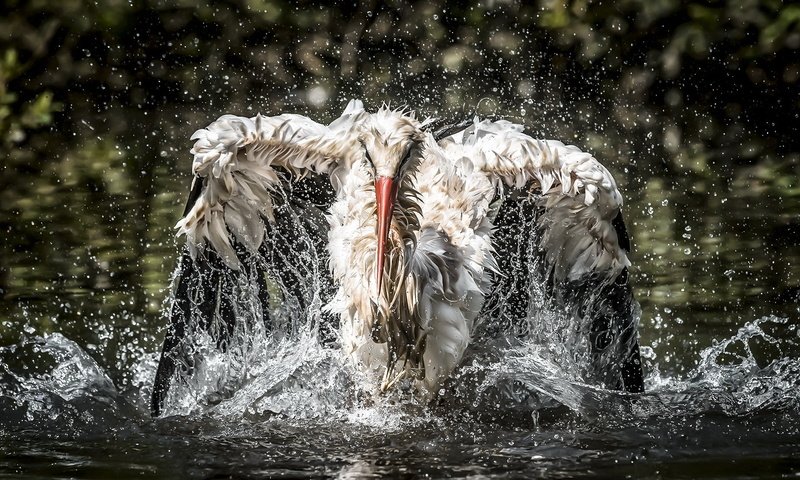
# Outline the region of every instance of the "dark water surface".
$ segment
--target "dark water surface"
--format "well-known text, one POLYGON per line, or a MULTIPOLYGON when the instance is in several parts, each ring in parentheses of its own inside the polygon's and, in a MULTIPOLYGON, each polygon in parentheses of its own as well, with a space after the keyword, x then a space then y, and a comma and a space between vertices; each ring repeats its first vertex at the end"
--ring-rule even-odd
MULTIPOLYGON (((376 405, 353 396, 348 368, 339 361, 338 350, 320 346, 312 337, 262 341, 263 356, 230 399, 210 403, 200 398, 177 406, 168 418, 152 420, 146 406, 164 321, 160 314, 176 252, 171 230, 183 202, 184 178, 161 164, 150 169, 143 193, 127 178, 115 178, 114 149, 100 161, 80 149, 56 154, 82 163, 74 168, 78 179, 51 174, 20 175, 10 219, 7 291, 1 300, 2 344, 0 351, 0 477, 60 478, 338 476, 347 478, 431 476, 749 478, 789 478, 800 473, 800 346, 797 293, 800 256, 795 246, 799 200, 738 180, 725 187, 692 178, 647 177, 633 182, 613 159, 608 163, 624 186, 628 225, 637 244, 633 281, 642 307, 641 335, 649 393, 632 397, 571 381, 533 344, 510 346, 490 362, 478 352, 467 358, 463 372, 448 386, 448 395, 429 408, 409 398, 391 399, 376 405)), ((160 140, 185 150, 186 142, 168 137, 160 140)))
MULTIPOLYGON (((3 369, 3 456, 0 469, 4 476, 29 475, 33 478, 186 477, 342 476, 349 479, 376 476, 538 476, 557 477, 612 476, 691 478, 788 478, 800 469, 800 430, 796 328, 774 316, 746 326, 733 338, 703 352, 703 363, 685 379, 650 373, 647 395, 633 396, 610 392, 548 376, 542 358, 530 351, 511 354, 512 359, 487 368, 491 379, 481 382, 476 390, 464 373, 451 384, 454 394, 426 408, 407 398, 378 405, 365 405, 309 376, 303 364, 328 372, 336 368, 333 353, 301 341, 295 344, 304 359, 291 367, 292 376, 307 381, 270 387, 265 379, 276 372, 265 370, 242 390, 257 390, 254 396, 241 395, 191 413, 154 420, 148 417, 140 390, 118 387, 79 345, 58 334, 32 338, 0 350, 3 369), (722 360, 740 347, 754 348, 759 341, 776 342, 775 348, 795 347, 791 358, 783 357, 761 367, 749 353, 732 361, 722 360), (790 340, 780 341, 764 332, 784 329, 790 340), (535 392, 549 392, 556 401, 535 397, 535 392), (285 399, 263 405, 265 394, 285 399), (243 396, 249 404, 237 406, 243 396)), ((475 364, 468 359, 466 371, 474 371, 475 364)))
POLYGON ((3 244, 0 275, 0 478, 101 478, 418 477, 469 477, 792 478, 800 475, 800 255, 800 190, 797 154, 775 149, 762 159, 714 163, 689 148, 670 153, 659 147, 664 139, 622 130, 612 112, 624 107, 636 113, 638 105, 609 105, 590 96, 575 99, 537 90, 526 102, 494 92, 494 102, 481 101, 493 83, 482 84, 478 75, 466 92, 398 82, 384 90, 375 78, 361 86, 369 109, 388 98, 406 100, 425 114, 458 116, 459 104, 483 105, 485 112, 524 121, 536 135, 563 139, 595 154, 615 175, 626 200, 625 217, 634 242, 632 282, 642 310, 640 335, 648 393, 635 397, 588 386, 565 373, 571 367, 552 354, 565 346, 536 344, 482 345, 470 354, 442 397, 429 407, 401 395, 375 402, 355 395, 350 371, 333 347, 322 346, 308 329, 286 338, 254 337, 248 366, 224 399, 208 400, 229 359, 212 354, 207 379, 184 389, 164 419, 150 419, 146 404, 166 321, 162 314, 178 249, 173 234, 189 185, 189 135, 222 113, 308 113, 325 122, 345 106, 347 93, 310 108, 306 91, 239 92, 233 101, 217 90, 201 110, 168 103, 156 110, 140 103, 134 86, 129 99, 72 118, 76 129, 44 131, 18 149, 3 168, 0 217, 3 244), (430 99, 441 89, 456 100, 430 99))

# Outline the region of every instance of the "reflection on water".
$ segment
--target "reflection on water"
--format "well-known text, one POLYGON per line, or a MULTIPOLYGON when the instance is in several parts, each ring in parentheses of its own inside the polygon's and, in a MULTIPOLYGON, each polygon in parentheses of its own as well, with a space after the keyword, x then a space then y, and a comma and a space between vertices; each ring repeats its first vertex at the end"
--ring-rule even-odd
MULTIPOLYGON (((41 170, 18 168, 11 185, 0 193, 4 238, 0 268, 0 437, 5 455, 0 461, 0 473, 89 476, 130 475, 257 476, 302 474, 352 477, 428 473, 435 476, 493 474, 582 476, 595 474, 733 477, 753 470, 768 476, 799 470, 800 426, 797 415, 800 372, 797 324, 800 252, 796 247, 800 196, 791 188, 778 189, 775 171, 747 167, 715 177, 660 168, 655 159, 615 158, 615 147, 574 141, 596 151, 615 174, 626 197, 626 218, 635 245, 633 283, 643 311, 641 332, 649 392, 640 399, 597 389, 563 375, 535 345, 517 346, 490 358, 475 350, 448 389, 455 394, 426 409, 403 397, 375 405, 352 393, 350 374, 337 353, 308 336, 283 344, 262 343, 259 367, 226 398, 210 399, 190 388, 173 394, 190 401, 173 407, 179 416, 152 421, 145 406, 164 323, 161 312, 177 250, 172 229, 182 208, 187 185, 189 134, 207 120, 188 116, 155 130, 140 115, 124 135, 88 130, 75 141, 55 133, 47 137, 54 160, 41 170)), ((624 141, 613 137, 607 140, 618 147, 624 141)), ((137 115, 123 110, 112 115, 137 115)))

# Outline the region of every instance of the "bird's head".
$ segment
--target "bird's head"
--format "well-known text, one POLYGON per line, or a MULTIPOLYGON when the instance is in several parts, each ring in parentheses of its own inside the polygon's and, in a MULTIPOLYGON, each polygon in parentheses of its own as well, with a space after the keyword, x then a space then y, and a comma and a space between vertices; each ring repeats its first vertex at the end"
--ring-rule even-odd
POLYGON ((381 291, 388 236, 399 189, 405 176, 416 167, 421 157, 422 151, 421 144, 427 134, 422 130, 423 124, 412 116, 402 111, 385 109, 380 110, 364 123, 359 139, 363 149, 363 155, 374 176, 376 199, 377 231, 377 269, 378 293, 381 291))

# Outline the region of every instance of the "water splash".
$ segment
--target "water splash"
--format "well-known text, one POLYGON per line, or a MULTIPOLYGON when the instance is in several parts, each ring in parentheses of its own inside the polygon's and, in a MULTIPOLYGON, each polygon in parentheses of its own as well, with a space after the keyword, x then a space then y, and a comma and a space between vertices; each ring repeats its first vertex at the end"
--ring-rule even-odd
MULTIPOLYGON (((311 421, 389 432, 453 418, 455 411, 465 415, 492 412, 532 419, 533 426, 541 413, 551 411, 570 413, 593 422, 608 417, 620 421, 717 413, 729 416, 749 416, 763 412, 795 411, 800 405, 800 361, 795 354, 799 347, 796 326, 784 318, 765 317, 746 324, 734 335, 705 348, 697 360, 697 366, 684 377, 666 375, 655 368, 647 378, 647 394, 633 395, 607 390, 578 381, 548 356, 548 347, 528 342, 510 346, 486 345, 473 351, 455 377, 445 386, 447 393, 431 405, 421 405, 414 395, 400 392, 379 398, 360 396, 354 372, 337 348, 322 345, 316 336, 306 334, 276 342, 268 338, 252 352, 253 361, 235 393, 210 403, 207 399, 210 387, 201 381, 212 377, 224 358, 211 356, 207 370, 194 378, 199 383, 175 389, 169 415, 204 416, 237 423, 260 423, 278 420, 295 424, 311 421)), ((58 333, 39 337, 25 337, 14 345, 0 348, 0 403, 3 407, 2 430, 8 431, 57 427, 58 431, 85 432, 146 418, 143 398, 147 393, 134 388, 146 377, 152 377, 155 367, 152 355, 142 357, 131 385, 117 387, 84 349, 58 333), (122 393, 133 388, 133 394, 122 393)))
POLYGON ((647 382, 651 395, 645 396, 645 401, 649 406, 647 413, 670 415, 676 409, 694 413, 703 412, 719 412, 729 415, 748 415, 764 410, 774 411, 796 409, 800 404, 800 343, 797 336, 798 326, 785 318, 767 316, 745 324, 737 333, 702 350, 696 367, 683 379, 661 374, 656 365, 647 382), (776 333, 767 333, 771 329, 776 333))
POLYGON ((2 430, 23 430, 49 428, 54 432, 86 432, 118 425, 128 417, 137 418, 135 407, 120 395, 116 387, 105 372, 86 351, 77 344, 57 332, 43 336, 24 337, 16 344, 0 348, 0 410, 2 414, 2 430))

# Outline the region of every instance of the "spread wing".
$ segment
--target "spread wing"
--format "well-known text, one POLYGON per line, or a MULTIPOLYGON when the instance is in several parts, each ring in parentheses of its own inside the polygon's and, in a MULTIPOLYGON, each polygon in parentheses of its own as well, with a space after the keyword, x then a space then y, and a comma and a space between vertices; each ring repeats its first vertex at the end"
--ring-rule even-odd
POLYGON ((643 391, 637 332, 639 310, 628 281, 630 243, 621 212, 622 198, 610 173, 591 155, 557 141, 534 139, 524 133, 522 127, 505 121, 476 121, 467 128, 440 141, 440 146, 455 165, 468 164, 494 185, 496 194, 491 207, 495 212, 493 242, 499 267, 503 274, 497 281, 485 309, 493 310, 491 317, 505 319, 511 329, 518 328, 540 304, 528 282, 533 278, 547 286, 544 299, 579 319, 589 338, 593 367, 588 375, 609 387, 635 392, 643 391))
POLYGON ((225 350, 240 324, 250 322, 268 330, 273 326, 269 316, 269 290, 283 292, 282 307, 304 311, 316 291, 327 289, 325 273, 314 271, 326 262, 317 258, 326 255, 327 222, 323 216, 335 195, 335 171, 357 145, 352 129, 365 115, 361 102, 352 101, 339 119, 326 126, 299 115, 261 116, 250 118, 226 115, 193 134, 193 181, 184 215, 176 226, 187 241, 174 276, 170 320, 153 386, 150 413, 160 415, 170 386, 175 380, 188 378, 195 366, 197 333, 209 334, 220 350, 225 350))
POLYGON ((351 157, 350 153, 358 146, 351 128, 365 113, 360 102, 352 101, 340 119, 326 127, 300 115, 287 114, 274 117, 257 116, 252 118, 224 115, 207 127, 194 133, 191 139, 196 140, 191 152, 195 156, 192 168, 196 181, 202 182, 203 187, 197 199, 178 224, 179 234, 187 235, 187 243, 193 255, 209 244, 231 268, 238 269, 239 263, 230 239, 231 235, 250 252, 257 251, 263 240, 264 220, 274 221, 274 190, 281 185, 280 172, 288 173, 290 177, 302 178, 311 173, 330 174, 341 159, 351 157))

